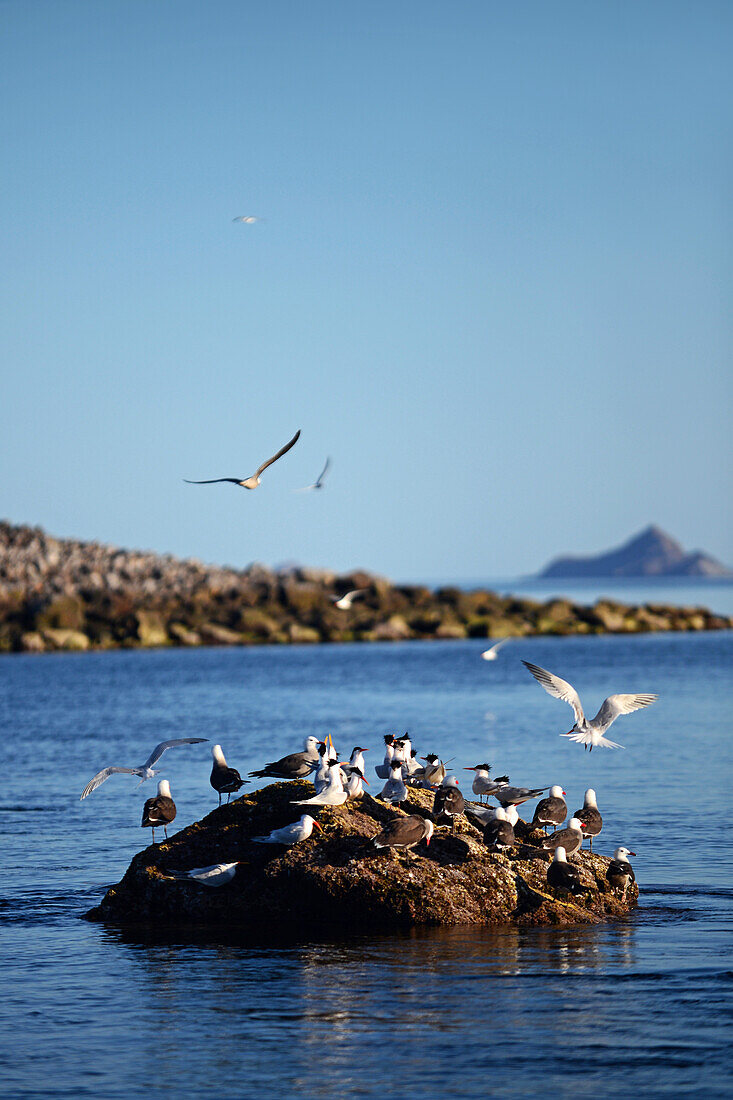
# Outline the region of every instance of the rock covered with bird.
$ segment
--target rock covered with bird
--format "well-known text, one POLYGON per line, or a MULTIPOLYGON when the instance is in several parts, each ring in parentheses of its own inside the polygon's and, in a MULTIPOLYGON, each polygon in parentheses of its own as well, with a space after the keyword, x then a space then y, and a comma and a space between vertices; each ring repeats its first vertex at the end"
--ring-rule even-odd
MULTIPOLYGON (((435 791, 410 786, 399 809, 367 792, 343 802, 327 797, 323 804, 313 803, 314 787, 308 780, 277 782, 232 800, 164 842, 147 848, 134 858, 121 882, 110 889, 88 918, 119 923, 150 921, 158 926, 183 924, 236 927, 243 936, 269 931, 389 929, 423 925, 553 925, 595 922, 625 916, 636 904, 638 889, 624 848, 614 861, 582 849, 567 857, 573 870, 558 869, 557 848, 543 847, 544 831, 517 819, 510 848, 485 837, 484 808, 466 801, 465 812, 434 819, 435 791)), ((452 784, 439 801, 454 801, 452 784)), ((513 806, 490 812, 507 815, 513 806)))

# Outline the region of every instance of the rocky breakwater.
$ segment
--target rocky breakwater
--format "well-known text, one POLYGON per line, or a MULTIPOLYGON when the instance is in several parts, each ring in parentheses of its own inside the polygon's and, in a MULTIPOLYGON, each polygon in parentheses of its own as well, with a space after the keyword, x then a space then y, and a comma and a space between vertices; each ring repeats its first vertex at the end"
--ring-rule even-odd
POLYGON ((53 538, 40 529, 0 522, 0 652, 127 647, 228 645, 478 638, 555 634, 631 633, 664 630, 731 629, 733 620, 699 608, 680 608, 655 605, 636 607, 605 600, 588 607, 559 598, 544 602, 500 596, 492 591, 400 585, 361 570, 339 575, 331 571, 297 567, 276 571, 255 563, 242 571, 148 552, 126 550, 93 542, 53 538), (361 592, 348 609, 337 608, 335 601, 356 588, 361 592))
MULTIPOLYGON (((301 810, 292 802, 313 793, 310 782, 274 784, 223 806, 158 846, 150 846, 135 857, 121 882, 108 890, 100 905, 86 914, 88 919, 119 924, 153 922, 158 929, 165 925, 223 925, 246 932, 298 930, 306 926, 325 932, 379 927, 385 929, 423 925, 444 926, 465 924, 530 926, 593 923, 625 916, 636 904, 639 889, 633 883, 625 898, 605 880, 609 859, 584 852, 572 859, 580 870, 585 892, 574 897, 549 887, 546 880, 549 856, 538 848, 542 834, 521 823, 514 827, 522 841, 507 855, 492 854, 484 845, 481 832, 462 817, 453 836, 448 828, 437 828, 429 847, 422 841, 412 855, 374 848, 372 838, 397 812, 368 796, 339 807, 320 810, 318 821, 324 831, 291 848, 258 844, 251 839, 296 820, 301 810), (174 878, 170 872, 236 860, 243 861, 231 883, 215 889, 174 878)), ((410 789, 408 812, 428 817, 434 800, 432 792, 410 789)))

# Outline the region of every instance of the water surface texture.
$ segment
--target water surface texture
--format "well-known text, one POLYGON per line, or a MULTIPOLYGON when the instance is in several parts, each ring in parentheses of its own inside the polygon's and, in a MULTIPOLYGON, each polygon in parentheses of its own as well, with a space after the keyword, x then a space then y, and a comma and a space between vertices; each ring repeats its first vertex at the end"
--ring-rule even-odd
MULTIPOLYGON (((603 1096, 731 1095, 727 1053, 733 1004, 730 782, 733 637, 730 633, 528 639, 509 643, 491 665, 480 660, 481 642, 153 651, 5 657, 0 664, 3 776, 0 810, 4 873, 1 891, 0 1093, 7 1098, 53 1097, 222 1096, 385 1097, 576 1096, 582 1088, 603 1096), (139 826, 142 804, 155 785, 116 775, 81 804, 77 798, 88 779, 106 763, 140 764, 158 739, 198 735, 222 742, 230 762, 244 772, 299 745, 307 733, 332 734, 345 756, 356 742, 373 747, 369 766, 379 761, 382 733, 409 729, 420 752, 439 751, 458 769, 487 759, 515 781, 540 786, 562 782, 573 810, 594 786, 605 819, 598 849, 607 855, 621 843, 633 849, 642 898, 636 916, 619 924, 548 930, 421 930, 405 935, 242 943, 234 927, 227 937, 102 927, 79 920, 150 838, 139 826), (522 656, 572 681, 591 715, 611 691, 659 692, 656 705, 619 720, 610 735, 626 749, 589 753, 557 736, 572 726, 571 708, 545 694, 519 662, 522 656)), ((215 806, 207 744, 171 750, 162 760, 183 827, 215 806)))

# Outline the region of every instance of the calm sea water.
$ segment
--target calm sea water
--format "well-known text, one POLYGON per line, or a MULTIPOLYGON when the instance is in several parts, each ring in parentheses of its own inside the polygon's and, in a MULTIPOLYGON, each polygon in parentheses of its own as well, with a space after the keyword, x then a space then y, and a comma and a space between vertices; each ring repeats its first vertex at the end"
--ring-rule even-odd
MULTIPOLYGON (((719 634, 530 639, 509 643, 494 664, 480 661, 480 642, 105 653, 6 657, 0 663, 3 776, 0 817, 4 872, 0 900, 0 1093, 5 1097, 139 1097, 153 1090, 164 1097, 394 1097, 575 1096, 584 1089, 598 1096, 718 1096, 732 1093, 728 1053, 733 1011, 731 737, 733 635, 719 634), (618 924, 560 930, 426 931, 405 935, 242 943, 233 928, 227 939, 103 927, 80 920, 150 837, 139 826, 142 803, 154 786, 116 775, 82 804, 77 798, 86 781, 105 763, 138 764, 163 737, 199 735, 222 742, 230 762, 244 772, 298 745, 306 734, 331 732, 345 754, 357 743, 373 746, 371 764, 378 761, 382 733, 409 728, 419 749, 453 757, 456 769, 488 759, 515 781, 540 786, 561 782, 574 809, 593 785, 604 815, 603 853, 623 844, 633 849, 642 902, 633 918, 618 924), (661 696, 655 706, 619 720, 612 733, 627 749, 588 754, 557 736, 572 725, 571 709, 546 695, 519 663, 523 656, 573 681, 590 711, 611 691, 653 691, 661 696)), ((182 827, 213 808, 207 744, 172 750, 164 759, 182 827)))

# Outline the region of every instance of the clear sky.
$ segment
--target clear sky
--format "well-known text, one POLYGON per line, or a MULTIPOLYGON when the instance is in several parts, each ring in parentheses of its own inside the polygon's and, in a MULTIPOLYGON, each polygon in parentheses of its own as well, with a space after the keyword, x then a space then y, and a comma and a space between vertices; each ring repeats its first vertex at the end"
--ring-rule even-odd
POLYGON ((398 578, 511 576, 534 571, 559 552, 591 553, 619 543, 651 521, 732 564, 731 493, 731 4, 707 2, 491 2, 190 2, 186 0, 6 0, 0 6, 3 177, 0 432, 0 515, 53 532, 230 563, 299 561, 342 569, 361 565, 398 578), (252 493, 229 485, 190 486, 181 479, 248 475, 300 427, 302 439, 252 493), (293 493, 316 478, 328 454, 334 465, 323 493, 293 493), (251 226, 231 221, 249 213, 265 219, 251 226))

